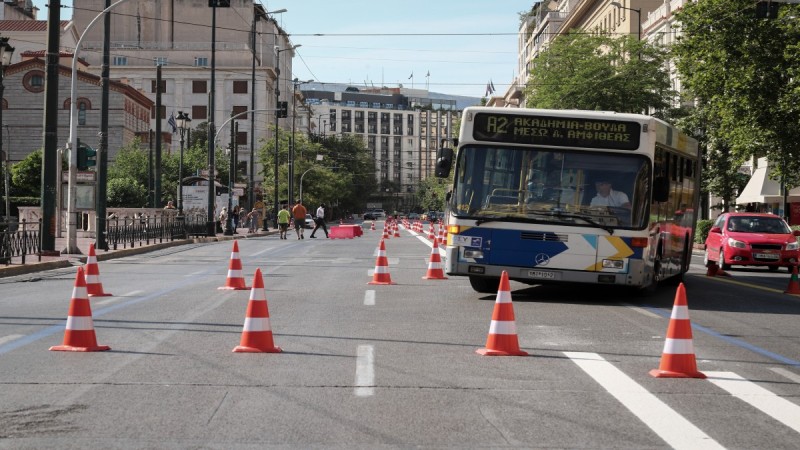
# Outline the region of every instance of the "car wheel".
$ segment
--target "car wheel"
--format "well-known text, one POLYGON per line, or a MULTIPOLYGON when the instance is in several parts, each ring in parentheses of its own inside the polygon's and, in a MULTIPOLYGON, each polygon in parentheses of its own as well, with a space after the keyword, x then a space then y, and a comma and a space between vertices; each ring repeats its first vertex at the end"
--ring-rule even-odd
POLYGON ((720 249, 719 257, 718 259, 718 263, 719 267, 723 270, 730 270, 731 266, 730 264, 725 263, 724 250, 720 249))
POLYGON ((500 281, 499 277, 489 277, 469 276, 470 285, 476 292, 483 293, 496 293, 498 290, 500 281))

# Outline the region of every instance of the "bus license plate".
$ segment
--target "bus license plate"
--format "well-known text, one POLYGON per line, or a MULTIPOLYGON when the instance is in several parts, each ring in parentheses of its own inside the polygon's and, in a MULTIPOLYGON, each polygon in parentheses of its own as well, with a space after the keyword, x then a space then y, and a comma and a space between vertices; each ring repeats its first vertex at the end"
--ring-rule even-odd
POLYGON ((771 259, 775 260, 779 259, 780 256, 778 254, 770 253, 755 253, 754 256, 755 258, 764 259, 771 259))
POLYGON ((527 273, 531 278, 544 279, 553 280, 558 279, 557 272, 537 270, 531 270, 527 273))

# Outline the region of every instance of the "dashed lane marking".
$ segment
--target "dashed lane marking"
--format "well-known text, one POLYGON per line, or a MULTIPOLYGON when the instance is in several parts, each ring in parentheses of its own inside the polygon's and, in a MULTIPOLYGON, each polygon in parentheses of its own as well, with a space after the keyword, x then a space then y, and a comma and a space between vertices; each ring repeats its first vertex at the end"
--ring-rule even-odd
POLYGON ((374 306, 375 304, 375 291, 373 290, 366 290, 364 298, 364 305, 367 306, 374 306))
POLYGON ((24 335, 14 334, 13 335, 9 335, 2 337, 0 337, 0 345, 4 344, 4 343, 13 341, 20 338, 24 337, 24 335))
POLYGON ((797 432, 800 433, 800 406, 795 404, 748 380, 732 372, 713 372, 705 371, 709 381, 738 398, 763 412, 797 432))
POLYGON ((724 448, 713 439, 617 368, 595 353, 573 352, 563 352, 568 357, 597 382, 670 446, 676 449, 720 449, 724 448))
POLYGON ((355 384, 354 394, 359 397, 366 397, 374 395, 374 347, 371 345, 359 345, 357 349, 355 384))

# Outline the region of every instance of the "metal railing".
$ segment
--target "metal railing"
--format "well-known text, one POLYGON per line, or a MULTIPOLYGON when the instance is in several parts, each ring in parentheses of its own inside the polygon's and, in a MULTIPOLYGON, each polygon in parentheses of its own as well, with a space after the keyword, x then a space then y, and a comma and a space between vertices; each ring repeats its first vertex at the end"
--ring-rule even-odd
POLYGON ((41 261, 41 242, 40 237, 41 223, 41 219, 36 222, 27 222, 24 219, 20 222, 0 222, 0 264, 10 265, 12 257, 21 257, 21 263, 25 265, 27 255, 37 255, 39 261, 41 261))
POLYGON ((107 220, 106 243, 114 250, 121 248, 135 248, 137 243, 141 246, 179 239, 187 239, 191 236, 206 236, 206 220, 204 216, 192 215, 188 216, 150 216, 111 218, 107 220))

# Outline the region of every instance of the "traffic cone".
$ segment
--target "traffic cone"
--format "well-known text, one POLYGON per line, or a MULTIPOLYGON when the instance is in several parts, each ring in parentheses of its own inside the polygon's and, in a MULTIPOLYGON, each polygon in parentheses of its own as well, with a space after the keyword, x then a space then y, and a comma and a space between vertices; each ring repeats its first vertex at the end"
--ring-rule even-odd
POLYGON ((92 242, 89 247, 86 265, 85 278, 88 296, 90 297, 101 296, 112 296, 112 294, 104 292, 102 284, 99 278, 99 267, 97 261, 94 244, 92 242))
POLYGON ((371 224, 370 231, 374 231, 376 230, 375 225, 375 221, 373 220, 371 224))
POLYGON ((476 353, 486 356, 528 356, 527 352, 522 351, 519 347, 509 281, 507 272, 503 270, 497 294, 489 332, 485 348, 476 350, 476 353))
POLYGON ((373 280, 367 283, 373 285, 391 285, 396 283, 392 282, 388 268, 388 261, 386 256, 386 252, 384 240, 381 239, 376 260, 376 265, 373 274, 373 280))
POLYGON ((792 268, 792 272, 789 284, 786 291, 783 293, 794 295, 800 295, 800 282, 798 282, 798 269, 796 264, 792 268))
POLYGON ((274 345, 272 332, 270 324, 268 306, 266 298, 262 274, 260 269, 256 269, 254 277, 245 319, 240 345, 234 348, 232 352, 259 353, 280 353, 282 350, 274 345))
POLYGON ((431 222, 429 226, 428 234, 427 238, 430 240, 435 240, 436 238, 436 236, 434 232, 434 226, 432 222, 431 222))
POLYGON ((449 279, 444 275, 441 263, 441 256, 439 252, 438 242, 434 238, 431 255, 428 264, 427 274, 421 278, 426 279, 449 279))
POLYGON ((93 325, 92 314, 87 292, 87 287, 84 275, 84 269, 79 266, 75 281, 67 319, 63 345, 49 347, 49 351, 65 351, 84 352, 105 351, 111 348, 108 346, 98 346, 93 325))
POLYGON ((388 233, 388 225, 385 223, 384 222, 383 229, 382 240, 387 239, 391 238, 390 237, 388 233))
POLYGON ((399 230, 398 224, 399 223, 395 222, 393 224, 393 233, 394 231, 393 237, 397 238, 401 237, 399 230))
POLYGON ((442 224, 440 224, 439 229, 439 244, 443 246, 445 246, 447 242, 446 232, 445 231, 446 227, 442 224))
POLYGON ((234 240, 233 245, 226 282, 226 285, 217 289, 222 290, 246 290, 251 288, 246 286, 246 283, 243 277, 241 259, 240 261, 238 245, 236 240, 234 240))
POLYGON ((704 374, 697 370, 692 337, 691 324, 689 318, 689 312, 684 285, 682 282, 677 289, 675 299, 659 369, 652 369, 649 373, 652 377, 662 378, 707 378, 704 374))

